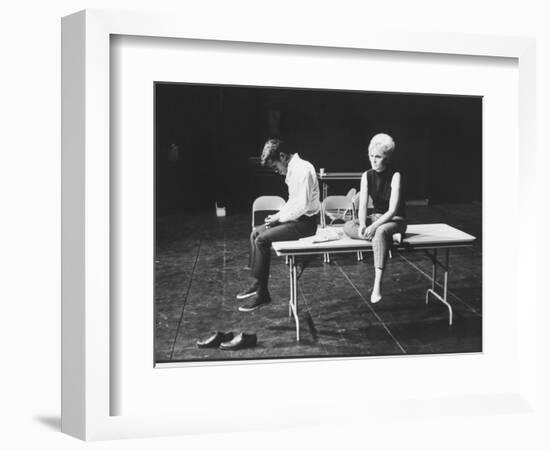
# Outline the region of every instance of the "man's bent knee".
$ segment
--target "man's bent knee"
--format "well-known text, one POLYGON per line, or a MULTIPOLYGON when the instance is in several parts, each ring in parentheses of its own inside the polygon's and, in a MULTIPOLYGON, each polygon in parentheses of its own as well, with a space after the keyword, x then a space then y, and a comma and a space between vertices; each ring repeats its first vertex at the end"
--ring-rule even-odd
POLYGON ((261 233, 257 235, 254 240, 256 246, 259 247, 270 247, 271 245, 271 241, 264 236, 261 233))

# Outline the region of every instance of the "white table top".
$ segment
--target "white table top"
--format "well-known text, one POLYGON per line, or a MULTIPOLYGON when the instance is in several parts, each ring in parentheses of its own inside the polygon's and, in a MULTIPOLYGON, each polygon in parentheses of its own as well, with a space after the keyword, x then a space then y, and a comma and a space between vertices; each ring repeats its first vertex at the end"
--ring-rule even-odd
MULTIPOLYGON (((441 224, 429 224, 409 225, 403 238, 403 242, 397 246, 400 248, 438 248, 468 246, 472 245, 475 237, 448 225, 441 224)), ((312 242, 323 234, 323 229, 319 227, 317 235, 299 240, 275 242, 272 245, 278 256, 286 255, 336 253, 363 251, 372 251, 372 243, 365 240, 352 239, 344 235, 342 227, 326 227, 334 230, 344 237, 326 242, 312 242)))

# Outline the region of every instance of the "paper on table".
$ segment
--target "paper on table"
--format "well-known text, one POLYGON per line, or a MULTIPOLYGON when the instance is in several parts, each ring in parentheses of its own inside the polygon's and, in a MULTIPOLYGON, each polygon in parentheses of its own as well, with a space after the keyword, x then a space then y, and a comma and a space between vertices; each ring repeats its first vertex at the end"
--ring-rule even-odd
POLYGON ((316 235, 300 239, 300 241, 304 241, 314 243, 319 243, 331 241, 338 240, 345 236, 343 230, 327 229, 319 229, 316 235))

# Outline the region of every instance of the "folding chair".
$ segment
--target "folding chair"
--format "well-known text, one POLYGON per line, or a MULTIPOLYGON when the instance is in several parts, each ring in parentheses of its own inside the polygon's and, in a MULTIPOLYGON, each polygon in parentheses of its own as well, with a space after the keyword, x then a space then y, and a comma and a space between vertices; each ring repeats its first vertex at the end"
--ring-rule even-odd
MULTIPOLYGON (((335 195, 333 196, 329 196, 324 199, 322 203, 321 225, 324 229, 327 224, 327 216, 330 220, 329 224, 333 224, 336 220, 345 221, 346 219, 346 213, 349 211, 353 211, 353 205, 351 200, 349 197, 342 195, 335 195)), ((354 218, 354 213, 352 213, 354 218)))
MULTIPOLYGON (((264 223, 265 215, 261 221, 256 221, 256 213, 261 212, 265 212, 266 214, 275 213, 279 211, 285 203, 285 201, 282 197, 278 196, 260 196, 253 201, 252 208, 251 221, 252 233, 256 227, 261 225, 264 223)), ((249 258, 249 262, 248 266, 252 267, 254 247, 254 243, 252 240, 252 234, 251 232, 250 247, 249 258)))
MULTIPOLYGON (((341 195, 336 195, 334 196, 329 196, 324 199, 321 205, 321 227, 326 229, 327 223, 327 216, 330 220, 330 225, 339 220, 345 222, 346 220, 346 214, 351 211, 353 220, 355 217, 355 213, 352 201, 350 197, 341 195)), ((324 253, 324 263, 330 263, 330 257, 328 253, 324 253)))
POLYGON ((353 199, 354 196, 356 195, 357 191, 355 188, 351 188, 346 195, 348 198, 353 199))
POLYGON ((352 207, 344 213, 344 220, 351 220, 355 217, 357 217, 356 213, 354 217, 354 204, 353 206, 354 199, 357 194, 357 190, 355 188, 351 188, 346 195, 352 202, 352 207))
MULTIPOLYGON (((351 200, 352 202, 353 213, 353 217, 355 218, 359 216, 359 209, 360 191, 354 194, 351 200)), ((357 253, 357 261, 363 261, 363 253, 359 251, 357 253)), ((372 206, 372 201, 370 197, 368 199, 367 208, 372 206)))

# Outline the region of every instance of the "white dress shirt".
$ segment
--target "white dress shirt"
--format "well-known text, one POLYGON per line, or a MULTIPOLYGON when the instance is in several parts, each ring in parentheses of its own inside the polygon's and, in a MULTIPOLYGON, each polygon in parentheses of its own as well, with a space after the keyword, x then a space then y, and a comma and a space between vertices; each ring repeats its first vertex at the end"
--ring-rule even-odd
POLYGON ((285 181, 288 187, 289 196, 288 200, 276 216, 280 222, 286 222, 298 219, 302 215, 312 216, 316 214, 320 211, 319 188, 317 177, 314 166, 310 163, 302 159, 295 153, 291 157, 289 162, 285 181))

